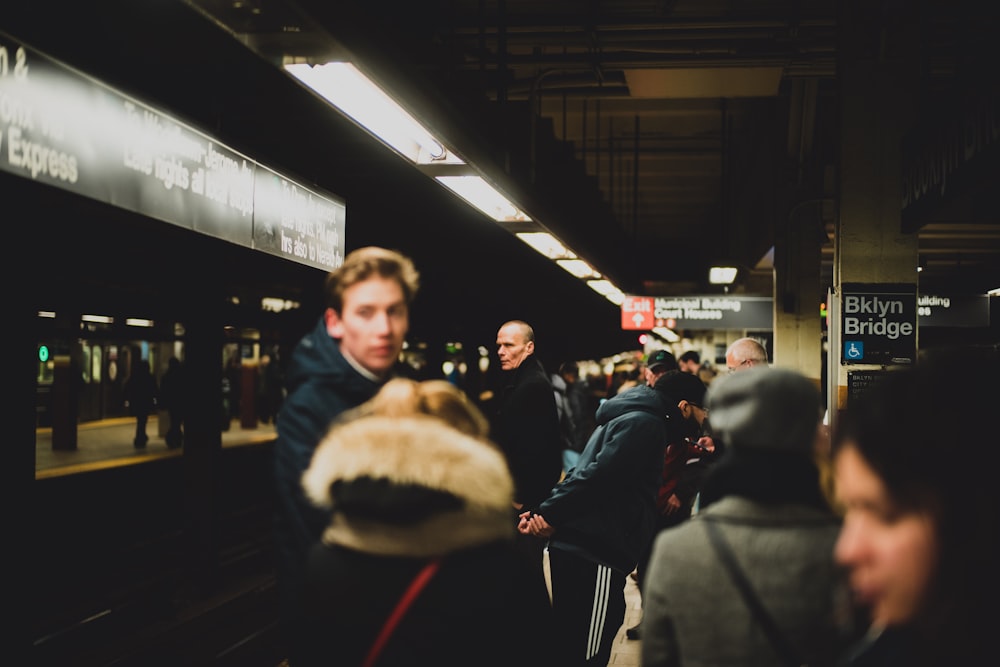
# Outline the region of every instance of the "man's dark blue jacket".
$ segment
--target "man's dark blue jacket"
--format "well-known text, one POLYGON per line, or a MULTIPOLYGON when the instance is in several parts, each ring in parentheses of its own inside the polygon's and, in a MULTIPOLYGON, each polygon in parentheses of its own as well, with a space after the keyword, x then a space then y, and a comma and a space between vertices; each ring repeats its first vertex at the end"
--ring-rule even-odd
POLYGON ((549 545, 628 574, 635 568, 641 552, 653 535, 657 517, 656 497, 660 482, 665 447, 669 439, 669 421, 677 416, 664 394, 643 384, 612 397, 597 409, 597 425, 577 463, 570 473, 535 510, 556 529, 549 545))
POLYGON ((325 435, 334 419, 346 410, 357 406, 374 396, 381 385, 361 374, 349 364, 340 351, 338 342, 331 338, 321 317, 316 327, 301 339, 292 354, 287 371, 287 395, 276 420, 277 439, 274 450, 274 465, 276 488, 274 525, 277 557, 277 576, 286 624, 293 623, 300 583, 300 576, 309 547, 319 539, 329 522, 329 513, 312 505, 303 494, 301 479, 321 438, 325 435))

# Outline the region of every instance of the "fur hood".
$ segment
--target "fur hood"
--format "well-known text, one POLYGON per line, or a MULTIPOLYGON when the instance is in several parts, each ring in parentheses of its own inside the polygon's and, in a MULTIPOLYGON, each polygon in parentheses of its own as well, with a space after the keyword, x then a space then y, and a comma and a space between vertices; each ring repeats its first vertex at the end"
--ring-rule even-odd
POLYGON ((331 522, 323 534, 323 542, 381 555, 427 557, 513 537, 514 525, 512 510, 513 484, 502 452, 488 442, 461 433, 437 418, 420 416, 399 417, 367 416, 335 425, 323 439, 302 479, 305 492, 312 503, 332 510, 331 522))

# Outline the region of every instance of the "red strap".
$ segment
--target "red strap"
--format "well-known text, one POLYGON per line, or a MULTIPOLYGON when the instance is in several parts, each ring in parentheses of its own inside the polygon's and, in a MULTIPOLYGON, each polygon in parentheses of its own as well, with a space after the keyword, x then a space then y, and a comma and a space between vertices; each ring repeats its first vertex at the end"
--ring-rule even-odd
POLYGON ((372 646, 366 659, 362 667, 372 667, 398 624, 413 601, 438 570, 440 563, 440 559, 434 559, 427 563, 410 584, 386 622, 372 646))

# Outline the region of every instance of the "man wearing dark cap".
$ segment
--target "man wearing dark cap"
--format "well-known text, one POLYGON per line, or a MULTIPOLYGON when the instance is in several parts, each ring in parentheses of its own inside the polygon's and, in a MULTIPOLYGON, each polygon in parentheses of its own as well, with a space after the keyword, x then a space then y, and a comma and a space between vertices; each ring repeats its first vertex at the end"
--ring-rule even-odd
POLYGON ((677 360, 671 352, 665 349, 660 349, 650 354, 643 372, 645 381, 648 386, 653 387, 660 376, 669 371, 679 369, 677 360))
POLYGON ((793 664, 830 665, 842 651, 849 627, 836 625, 838 619, 850 619, 849 598, 832 556, 840 525, 821 491, 819 471, 813 458, 820 427, 820 397, 814 382, 789 369, 755 367, 717 379, 706 394, 714 438, 722 443, 725 451, 709 471, 701 488, 701 510, 687 522, 657 535, 644 584, 641 660, 644 667, 661 667, 680 664, 680 655, 687 664, 793 664), (752 612, 735 583, 739 578, 726 555, 730 552, 754 595, 777 628, 780 638, 772 642, 761 623, 762 614, 752 612))
POLYGON ((660 389, 641 384, 612 397, 600 406, 596 413, 597 426, 575 466, 546 499, 521 514, 518 529, 523 534, 547 538, 556 634, 551 640, 561 647, 560 666, 606 666, 612 645, 626 613, 624 590, 627 575, 635 568, 655 529, 657 513, 656 503, 665 449, 675 421, 681 420, 676 401, 660 389))
MULTIPOLYGON (((704 406, 707 387, 698 377, 675 369, 662 373, 655 384, 655 388, 671 397, 671 401, 676 404, 676 409, 671 410, 670 431, 662 463, 662 476, 657 498, 658 515, 656 528, 638 562, 635 577, 641 595, 643 588, 643 582, 655 537, 662 530, 675 526, 690 517, 704 466, 716 450, 712 438, 704 435, 708 411, 704 406)), ((640 639, 640 624, 627 629, 627 639, 640 639)))

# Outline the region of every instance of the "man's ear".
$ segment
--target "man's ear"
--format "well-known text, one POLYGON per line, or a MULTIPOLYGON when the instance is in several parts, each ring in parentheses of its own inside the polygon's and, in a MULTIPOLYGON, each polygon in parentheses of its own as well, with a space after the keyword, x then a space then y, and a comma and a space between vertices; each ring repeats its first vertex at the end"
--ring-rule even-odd
POLYGON ((678 407, 682 414, 685 419, 689 419, 692 417, 694 408, 692 406, 687 400, 682 400, 678 403, 678 407))
POLYGON ((324 319, 327 332, 333 339, 340 339, 343 335, 343 325, 338 313, 332 308, 327 308, 324 313, 324 319))
POLYGON ((534 341, 528 341, 525 346, 526 354, 526 356, 533 354, 534 350, 534 341))

